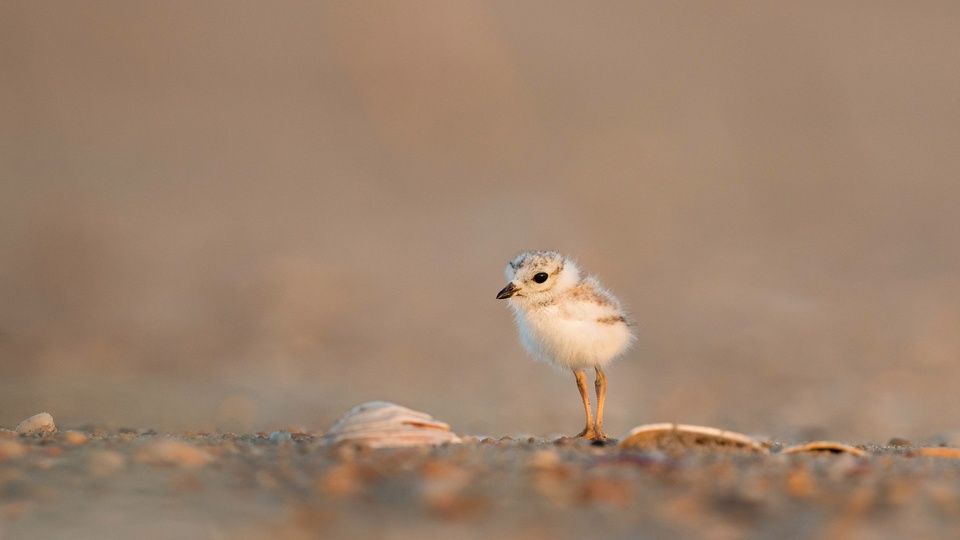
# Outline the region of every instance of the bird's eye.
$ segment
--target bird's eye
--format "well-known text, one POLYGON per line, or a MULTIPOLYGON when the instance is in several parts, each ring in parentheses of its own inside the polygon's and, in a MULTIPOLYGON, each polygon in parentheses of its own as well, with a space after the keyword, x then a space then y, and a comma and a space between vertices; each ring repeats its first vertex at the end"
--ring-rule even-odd
POLYGON ((537 283, 544 283, 548 278, 548 274, 543 272, 540 272, 533 276, 533 280, 537 283))

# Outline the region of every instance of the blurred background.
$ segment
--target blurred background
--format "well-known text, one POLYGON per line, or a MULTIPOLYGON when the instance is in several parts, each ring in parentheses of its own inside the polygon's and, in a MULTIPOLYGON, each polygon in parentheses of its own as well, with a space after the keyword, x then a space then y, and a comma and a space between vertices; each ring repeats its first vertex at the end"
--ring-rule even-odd
POLYGON ((556 249, 571 254, 622 298, 636 320, 640 339, 630 354, 610 367, 606 423, 612 436, 649 421, 687 422, 791 439, 822 437, 881 443, 894 436, 923 440, 960 431, 960 5, 947 2, 536 2, 438 0, 417 2, 0 2, 0 427, 11 428, 28 415, 47 410, 62 427, 94 425, 248 432, 293 427, 321 431, 344 411, 363 401, 383 398, 431 413, 461 432, 482 435, 577 433, 583 424, 574 377, 528 359, 518 343, 510 311, 494 294, 504 285, 503 267, 519 250, 556 249))

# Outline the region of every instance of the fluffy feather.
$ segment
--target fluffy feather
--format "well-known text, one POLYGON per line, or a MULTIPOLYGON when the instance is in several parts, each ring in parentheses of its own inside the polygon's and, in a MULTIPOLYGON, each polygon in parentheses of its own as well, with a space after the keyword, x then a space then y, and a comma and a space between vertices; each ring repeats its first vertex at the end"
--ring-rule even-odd
POLYGON ((498 297, 508 296, 524 348, 534 357, 565 369, 579 370, 597 366, 603 367, 626 351, 635 338, 626 315, 617 299, 600 285, 597 279, 590 276, 582 278, 575 262, 551 251, 521 253, 504 268, 508 284, 498 297), (548 275, 542 283, 534 279, 543 274, 548 275))

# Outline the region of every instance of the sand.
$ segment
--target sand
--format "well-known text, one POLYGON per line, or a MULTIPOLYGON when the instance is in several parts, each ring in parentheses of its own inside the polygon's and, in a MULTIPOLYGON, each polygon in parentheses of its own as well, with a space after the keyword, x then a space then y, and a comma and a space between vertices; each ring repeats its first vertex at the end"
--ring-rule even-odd
POLYGON ((624 538, 886 538, 955 537, 960 531, 960 451, 945 448, 923 450, 910 446, 858 446, 867 454, 783 454, 781 444, 769 444, 770 454, 718 449, 624 450, 569 438, 504 437, 498 440, 469 438, 465 444, 398 449, 373 449, 347 444, 324 446, 318 433, 291 433, 289 439, 268 434, 198 433, 159 434, 149 430, 82 428, 41 437, 0 431, 0 538, 295 538, 624 538))

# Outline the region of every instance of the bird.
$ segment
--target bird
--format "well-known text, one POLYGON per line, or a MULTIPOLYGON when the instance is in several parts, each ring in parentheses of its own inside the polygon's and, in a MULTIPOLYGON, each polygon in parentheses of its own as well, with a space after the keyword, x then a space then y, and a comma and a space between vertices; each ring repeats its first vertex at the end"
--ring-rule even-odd
POLYGON ((531 251, 519 254, 506 265, 504 272, 508 283, 497 294, 496 299, 507 299, 513 311, 522 346, 534 358, 573 372, 585 408, 586 426, 578 436, 593 441, 602 442, 610 440, 603 430, 603 414, 608 380, 602 368, 625 353, 636 339, 627 315, 617 298, 601 286, 600 282, 593 276, 582 277, 576 262, 555 251, 531 251), (585 370, 594 368, 597 405, 596 421, 592 415, 585 370))

